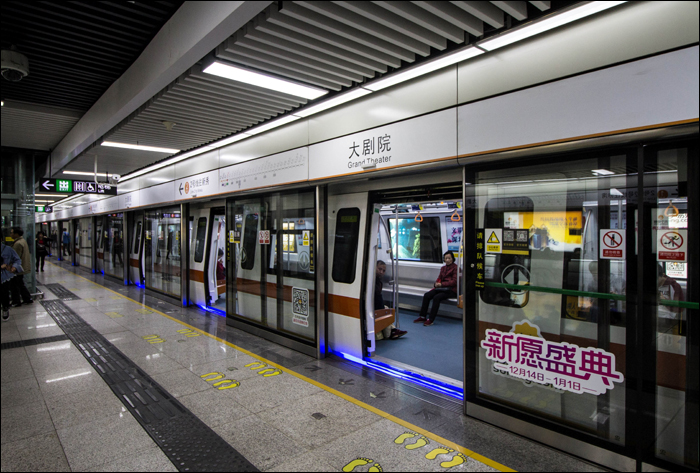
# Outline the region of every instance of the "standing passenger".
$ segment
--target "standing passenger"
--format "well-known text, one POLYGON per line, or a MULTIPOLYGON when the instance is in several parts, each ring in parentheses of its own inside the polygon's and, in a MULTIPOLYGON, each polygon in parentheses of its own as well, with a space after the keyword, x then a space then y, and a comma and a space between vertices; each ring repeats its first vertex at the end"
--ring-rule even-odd
POLYGON ((67 229, 63 229, 62 241, 63 251, 63 256, 69 256, 71 255, 70 244, 70 236, 67 229))
POLYGON ((49 253, 50 242, 46 237, 43 232, 38 232, 36 240, 36 272, 39 272, 40 267, 42 272, 44 272, 45 258, 49 253))
POLYGON ((13 306, 17 307, 21 306, 22 302, 25 304, 29 304, 33 303, 31 295, 27 289, 24 280, 24 275, 30 273, 31 263, 31 254, 27 242, 23 237, 24 231, 19 227, 12 227, 10 236, 14 240, 13 249, 21 259, 23 271, 17 272, 17 276, 13 278, 11 287, 13 302, 13 306))
POLYGON ((0 231, 0 303, 2 311, 2 322, 9 320, 10 295, 12 280, 16 279, 17 273, 23 271, 21 267, 21 260, 15 251, 11 247, 4 244, 4 236, 0 231))
POLYGON ((445 264, 440 270, 439 276, 434 284, 434 288, 424 295, 421 311, 419 317, 413 321, 415 323, 424 322, 423 326, 429 326, 433 324, 438 312, 440 304, 443 300, 457 298, 457 278, 458 268, 455 262, 455 258, 452 251, 447 251, 443 257, 445 264), (433 303, 429 318, 426 317, 431 299, 433 303))

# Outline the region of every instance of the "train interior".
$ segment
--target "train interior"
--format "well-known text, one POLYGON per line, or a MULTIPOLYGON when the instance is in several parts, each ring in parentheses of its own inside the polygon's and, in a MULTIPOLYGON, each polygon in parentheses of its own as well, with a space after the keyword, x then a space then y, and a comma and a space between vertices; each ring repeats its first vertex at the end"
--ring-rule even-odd
POLYGON ((441 201, 422 201, 387 204, 379 203, 380 214, 376 261, 385 262, 386 272, 382 280, 382 298, 385 306, 394 309, 394 323, 388 326, 407 331, 406 335, 399 338, 392 338, 389 329, 381 330, 383 325, 375 319, 376 348, 373 359, 391 366, 460 388, 463 382, 463 330, 462 309, 458 307, 458 297, 450 298, 441 303, 435 323, 429 326, 413 322, 419 317, 424 294, 432 289, 443 265, 443 253, 453 251, 461 274, 461 240, 463 227, 462 202, 457 200, 441 201))

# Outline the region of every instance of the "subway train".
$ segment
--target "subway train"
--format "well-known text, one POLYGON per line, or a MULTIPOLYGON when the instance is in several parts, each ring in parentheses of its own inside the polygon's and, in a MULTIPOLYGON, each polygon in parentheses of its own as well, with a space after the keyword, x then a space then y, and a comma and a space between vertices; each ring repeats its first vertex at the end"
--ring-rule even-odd
MULTIPOLYGON (((695 46, 416 116, 302 146, 289 146, 236 162, 256 149, 268 150, 274 140, 244 141, 216 154, 216 165, 191 174, 199 161, 170 169, 168 182, 155 183, 146 176, 126 182, 121 195, 41 216, 38 225, 60 235, 67 231, 71 251, 60 253, 73 264, 128 284, 143 286, 149 293, 225 317, 227 324, 314 356, 333 354, 465 401, 465 412, 534 437, 504 417, 513 416, 570 435, 583 432, 596 445, 625 455, 628 443, 631 396, 637 396, 629 381, 646 372, 655 385, 646 406, 657 415, 655 450, 668 462, 682 461, 685 446, 674 440, 693 430, 685 414, 694 370, 686 348, 697 342, 690 315, 697 314, 697 248, 692 247, 697 191, 688 183, 697 182, 697 118, 686 118, 668 103, 679 103, 678 90, 658 88, 655 75, 678 77, 673 71, 698 58, 695 46), (447 250, 458 256, 459 296, 442 304, 435 326, 415 325, 424 293, 432 288, 447 250), (379 259, 387 264, 382 297, 389 309, 379 314, 374 311, 375 267, 379 259), (391 149, 360 156, 357 143, 369 142, 390 136, 391 149), (399 340, 384 339, 378 332, 391 325, 409 332, 399 340), (201 190, 195 199, 176 191, 184 181, 201 190), (624 84, 635 81, 636 94, 627 94, 624 84), (497 348, 492 340, 519 340, 497 348)), ((680 91, 697 96, 697 86, 683 82, 680 91)))

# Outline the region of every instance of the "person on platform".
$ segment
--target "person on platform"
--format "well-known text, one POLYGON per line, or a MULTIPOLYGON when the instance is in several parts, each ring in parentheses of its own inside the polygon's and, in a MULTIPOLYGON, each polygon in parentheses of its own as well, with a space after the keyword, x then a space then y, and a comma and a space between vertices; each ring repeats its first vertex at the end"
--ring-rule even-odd
POLYGON ((13 249, 21 259, 23 271, 17 272, 17 276, 12 279, 12 284, 10 288, 12 292, 13 306, 18 307, 23 304, 31 304, 34 302, 29 292, 26 287, 24 279, 24 275, 30 274, 31 269, 26 269, 31 267, 31 256, 28 244, 23 236, 24 232, 22 228, 18 227, 12 227, 10 237, 14 240, 13 249))
POLYGON ((50 241, 44 234, 41 230, 37 235, 35 249, 36 253, 36 272, 39 272, 40 268, 42 273, 44 272, 45 260, 46 256, 49 256, 50 241))
POLYGON ((0 304, 2 312, 2 322, 9 320, 10 297, 12 280, 17 278, 17 273, 23 272, 20 258, 14 250, 9 246, 4 244, 5 239, 4 235, 0 234, 0 304))

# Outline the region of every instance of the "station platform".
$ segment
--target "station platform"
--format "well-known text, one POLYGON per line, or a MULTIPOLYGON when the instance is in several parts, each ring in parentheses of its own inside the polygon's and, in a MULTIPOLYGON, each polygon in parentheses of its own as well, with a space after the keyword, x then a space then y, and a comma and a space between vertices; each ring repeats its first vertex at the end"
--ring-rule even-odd
POLYGON ((143 289, 125 285, 49 259, 38 279, 45 298, 12 310, 9 321, 2 323, 2 471, 540 471, 603 471, 600 467, 462 415, 462 403, 336 357, 317 360, 226 325, 224 318, 197 308, 183 308, 145 294, 143 289))

